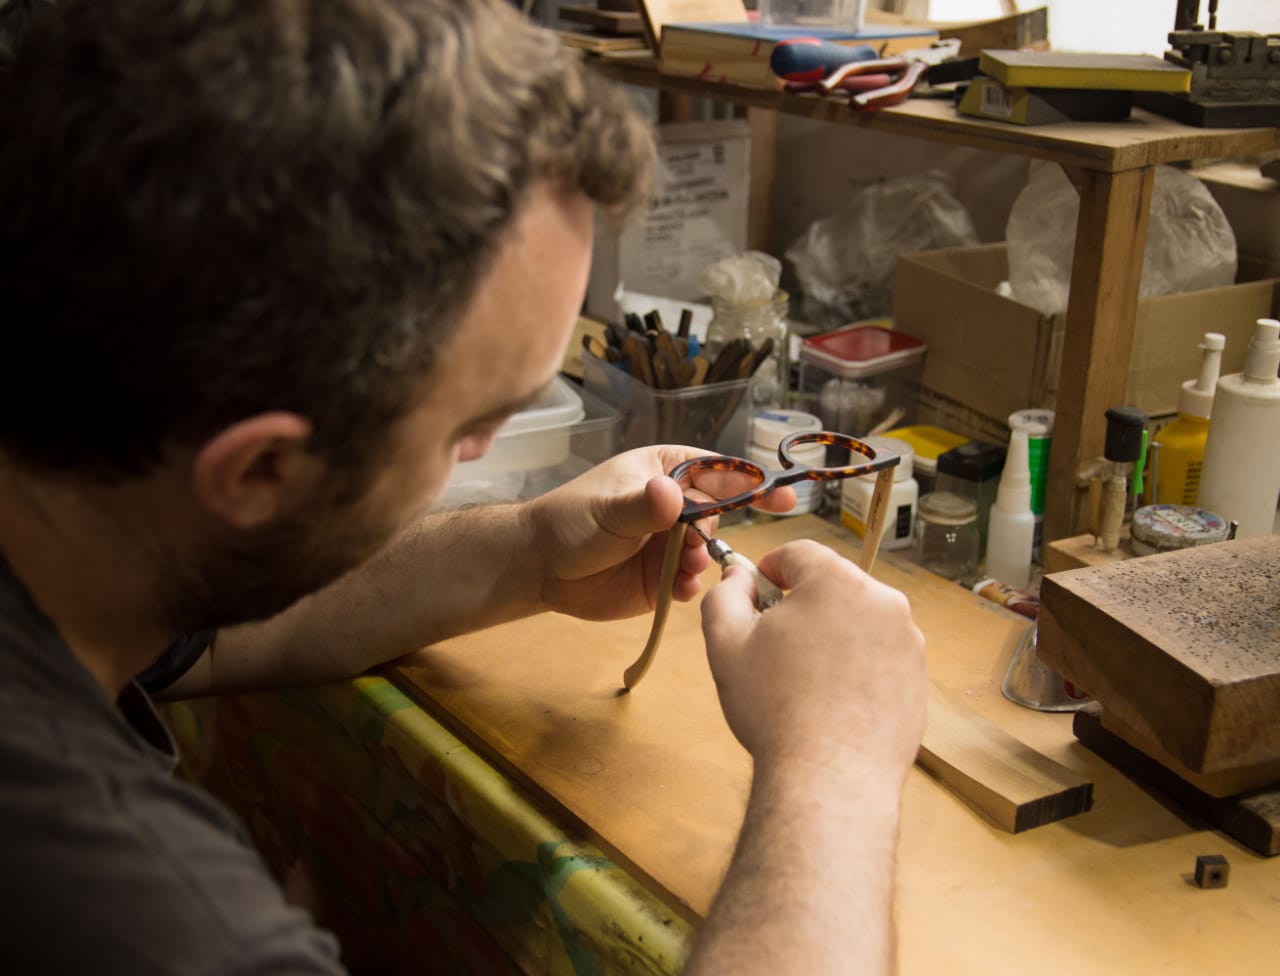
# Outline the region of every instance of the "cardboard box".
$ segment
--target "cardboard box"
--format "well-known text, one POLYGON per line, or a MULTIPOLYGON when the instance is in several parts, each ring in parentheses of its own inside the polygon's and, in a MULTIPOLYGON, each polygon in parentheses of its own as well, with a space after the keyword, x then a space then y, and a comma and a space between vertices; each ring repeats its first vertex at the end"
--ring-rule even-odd
MULTIPOLYGON (((1001 243, 901 255, 893 288, 895 327, 928 343, 920 389, 920 419, 975 437, 1003 438, 1008 436, 1007 417, 1014 411, 1030 407, 1054 408, 1064 332, 1064 314, 1050 316, 995 292, 1008 273, 1006 246, 1001 243)), ((1207 330, 1226 335, 1222 373, 1240 372, 1255 320, 1274 316, 1280 305, 1280 279, 1268 278, 1215 289, 1142 299, 1139 303, 1125 404, 1139 407, 1154 417, 1175 414, 1182 382, 1197 375, 1200 357, 1197 345, 1207 330)), ((1250 277, 1258 271, 1242 260, 1242 278, 1250 277)))
POLYGON ((619 289, 686 301, 696 301, 705 298, 696 281, 701 269, 723 258, 746 250, 750 185, 750 128, 744 120, 722 120, 711 122, 672 123, 656 128, 658 161, 655 172, 653 193, 643 211, 618 232, 599 220, 585 307, 589 315, 618 322, 622 318, 616 299, 619 289))

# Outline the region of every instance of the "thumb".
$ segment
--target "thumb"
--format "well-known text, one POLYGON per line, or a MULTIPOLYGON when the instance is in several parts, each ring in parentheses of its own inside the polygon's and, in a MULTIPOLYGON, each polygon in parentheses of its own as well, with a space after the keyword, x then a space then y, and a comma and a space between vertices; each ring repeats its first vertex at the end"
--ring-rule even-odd
POLYGON ((665 475, 651 478, 640 491, 615 494, 604 498, 598 511, 598 524, 610 533, 623 538, 635 538, 670 529, 678 519, 683 505, 683 494, 677 483, 665 475))

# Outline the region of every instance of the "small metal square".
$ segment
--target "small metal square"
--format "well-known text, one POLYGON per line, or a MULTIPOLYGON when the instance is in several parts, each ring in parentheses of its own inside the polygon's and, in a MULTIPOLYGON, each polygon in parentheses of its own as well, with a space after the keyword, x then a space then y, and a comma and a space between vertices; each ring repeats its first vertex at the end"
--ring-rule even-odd
POLYGON ((1230 869, 1227 859, 1223 855, 1214 854, 1197 856, 1194 877, 1197 885, 1202 888, 1225 888, 1228 884, 1230 869))

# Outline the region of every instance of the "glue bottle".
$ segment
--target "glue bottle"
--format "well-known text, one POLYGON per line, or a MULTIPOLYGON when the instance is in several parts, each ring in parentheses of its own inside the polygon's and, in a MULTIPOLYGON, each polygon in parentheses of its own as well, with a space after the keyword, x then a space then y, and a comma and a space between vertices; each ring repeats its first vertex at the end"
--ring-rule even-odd
POLYGON ((1280 490, 1280 378, 1280 320, 1259 319, 1247 351, 1244 372, 1219 378, 1208 435, 1197 505, 1238 523, 1237 537, 1262 535, 1272 533, 1280 490))
POLYGON ((1031 483, 1027 431, 1013 430, 995 502, 990 511, 985 568, 987 575, 1016 588, 1025 588, 1029 584, 1034 539, 1035 519, 1031 509, 1031 483))
POLYGON ((1225 339, 1221 333, 1206 333, 1199 347, 1202 353, 1198 378, 1183 383, 1178 405, 1178 418, 1159 431, 1153 441, 1155 448, 1154 463, 1156 474, 1154 485, 1154 503, 1195 506, 1197 499, 1215 389, 1218 380, 1225 339))

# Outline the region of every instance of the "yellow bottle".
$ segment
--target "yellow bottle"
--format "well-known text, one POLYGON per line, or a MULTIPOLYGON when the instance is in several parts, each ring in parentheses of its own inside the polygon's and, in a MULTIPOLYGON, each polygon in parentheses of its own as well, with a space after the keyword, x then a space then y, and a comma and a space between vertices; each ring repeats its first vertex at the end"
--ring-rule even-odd
POLYGON ((1224 336, 1217 333, 1206 333, 1199 347, 1202 353, 1199 377, 1184 383, 1180 394, 1178 418, 1159 431, 1152 442, 1156 448, 1153 459, 1153 490, 1155 503, 1190 505, 1196 504, 1214 394, 1220 370, 1224 336))

